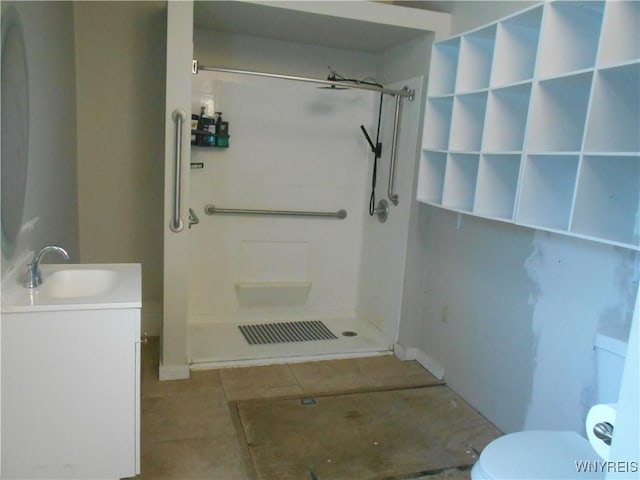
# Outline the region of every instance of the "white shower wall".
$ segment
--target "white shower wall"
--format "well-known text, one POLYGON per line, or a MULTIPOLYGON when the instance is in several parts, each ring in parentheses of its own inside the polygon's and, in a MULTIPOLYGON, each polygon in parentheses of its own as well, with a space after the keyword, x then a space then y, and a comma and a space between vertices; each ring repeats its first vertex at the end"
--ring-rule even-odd
POLYGON ((393 206, 388 197, 388 184, 390 171, 391 143, 393 128, 395 97, 385 97, 383 125, 382 130, 384 139, 381 159, 378 166, 376 204, 383 198, 388 202, 390 211, 386 223, 380 223, 376 217, 367 217, 364 225, 358 306, 358 314, 376 326, 391 342, 396 341, 401 312, 403 285, 405 273, 405 260, 407 253, 411 209, 416 205, 414 190, 415 183, 416 153, 421 112, 421 92, 423 76, 389 85, 389 88, 400 89, 407 87, 414 90, 416 98, 412 101, 404 100, 401 105, 401 122, 399 126, 396 154, 396 163, 393 190, 399 196, 398 205, 393 206))
POLYGON ((201 98, 213 95, 216 108, 230 124, 230 149, 193 147, 191 162, 204 162, 204 168, 191 171, 191 204, 201 221, 190 230, 189 323, 252 321, 276 319, 335 318, 355 316, 363 230, 368 196, 370 152, 359 127, 363 125, 373 133, 378 95, 363 91, 318 89, 316 85, 272 79, 201 71, 193 80, 193 112, 198 111, 201 98), (204 215, 204 206, 209 203, 225 208, 326 211, 347 210, 346 220, 309 218, 210 216, 204 215), (273 290, 266 295, 270 302, 247 305, 237 299, 237 286, 256 283, 273 290), (290 296, 280 287, 282 283, 297 286, 310 283, 308 297, 290 296))

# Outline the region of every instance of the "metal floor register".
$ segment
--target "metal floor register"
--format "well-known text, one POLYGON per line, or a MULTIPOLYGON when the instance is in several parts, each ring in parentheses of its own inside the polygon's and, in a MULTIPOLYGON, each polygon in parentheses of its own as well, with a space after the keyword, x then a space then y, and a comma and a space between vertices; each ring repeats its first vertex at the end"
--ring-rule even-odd
POLYGON ((288 322, 272 323, 252 325, 242 325, 238 326, 246 340, 251 345, 277 344, 280 343, 299 342, 334 339, 338 338, 320 321, 297 321, 293 322, 288 322))

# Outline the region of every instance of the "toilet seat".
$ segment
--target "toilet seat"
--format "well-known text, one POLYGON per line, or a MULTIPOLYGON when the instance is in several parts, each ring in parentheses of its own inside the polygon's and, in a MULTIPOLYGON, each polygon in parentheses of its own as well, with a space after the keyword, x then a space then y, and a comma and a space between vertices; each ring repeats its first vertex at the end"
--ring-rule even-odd
POLYGON ((591 462, 591 470, 596 470, 602 461, 585 438, 572 431, 525 431, 505 435, 491 442, 482 452, 478 461, 474 466, 471 472, 472 480, 487 479, 497 480, 534 479, 539 480, 600 479, 604 479, 604 473, 593 471, 589 472, 579 471, 575 462, 591 462))

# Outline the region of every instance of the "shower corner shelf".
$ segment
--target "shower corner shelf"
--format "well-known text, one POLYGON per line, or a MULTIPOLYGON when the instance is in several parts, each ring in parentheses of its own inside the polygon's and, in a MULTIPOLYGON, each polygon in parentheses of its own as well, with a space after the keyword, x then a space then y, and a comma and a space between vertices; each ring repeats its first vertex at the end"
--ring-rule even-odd
POLYGON ((485 218, 561 233, 636 250, 640 250, 640 123, 640 43, 640 2, 623 0, 614 2, 551 1, 525 10, 475 30, 433 44, 416 199, 424 203, 485 218))

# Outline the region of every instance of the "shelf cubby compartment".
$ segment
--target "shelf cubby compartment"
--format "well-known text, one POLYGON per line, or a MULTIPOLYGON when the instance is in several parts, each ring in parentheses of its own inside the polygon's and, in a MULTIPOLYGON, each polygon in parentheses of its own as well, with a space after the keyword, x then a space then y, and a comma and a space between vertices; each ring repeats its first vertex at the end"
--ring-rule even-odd
POLYGON ((473 154, 454 153, 448 155, 447 162, 442 203, 443 206, 451 209, 462 211, 472 211, 477 177, 479 159, 479 155, 473 154))
POLYGON ((419 170, 419 179, 418 184, 417 199, 424 203, 440 205, 442 200, 446 162, 446 158, 447 154, 443 152, 435 152, 423 150, 419 170))
POLYGON ((592 152, 635 152, 640 151, 640 62, 628 65, 596 71, 585 144, 585 150, 592 152))
POLYGON ((569 227, 569 221, 576 179, 579 155, 528 155, 525 160, 519 195, 516 219, 516 223, 540 228, 567 231, 569 227))
POLYGON ((542 34, 537 71, 538 78, 544 78, 593 67, 595 63, 598 46, 604 8, 604 2, 588 1, 558 1, 546 5, 547 9, 543 21, 542 34))
POLYGON ((482 140, 482 135, 486 109, 487 99, 487 92, 481 93, 469 94, 456 96, 454 101, 453 108, 449 146, 450 150, 465 152, 480 151, 482 140))
POLYGON ((456 92, 469 92, 488 88, 490 80, 492 61, 494 49, 496 25, 491 26, 471 32, 462 36, 460 40, 460 48, 458 66, 457 71, 456 92))
POLYGON ((491 78, 491 86, 502 86, 533 79, 536 55, 539 39, 542 14, 542 6, 533 9, 506 19, 497 24, 495 50, 491 78))
POLYGON ((426 106, 425 119, 423 130, 423 148, 437 150, 445 150, 448 148, 453 104, 453 97, 442 97, 440 98, 428 98, 426 106))
POLYGON ((453 93, 455 90, 455 86, 460 44, 460 37, 455 38, 434 44, 432 51, 428 84, 429 90, 429 95, 444 95, 453 93))
POLYGON ((533 91, 532 110, 527 133, 527 148, 530 152, 581 151, 586 116, 592 80, 592 72, 585 73, 548 80, 537 83, 533 91))
POLYGON ((619 0, 606 2, 602 30, 602 36, 599 53, 598 65, 603 66, 621 63, 640 58, 640 4, 637 0, 627 1, 619 0))
POLYGON ((486 117, 482 145, 482 150, 488 152, 498 152, 519 151, 523 150, 523 144, 531 93, 531 83, 526 83, 510 87, 493 90, 489 92, 486 113, 486 117))
POLYGON ((572 232, 639 247, 640 243, 639 233, 640 197, 640 156, 586 155, 582 159, 571 230, 572 232))
POLYGON ((507 220, 513 220, 514 209, 520 166, 521 154, 487 154, 481 156, 478 169, 477 182, 473 212, 479 215, 489 217, 507 220))

